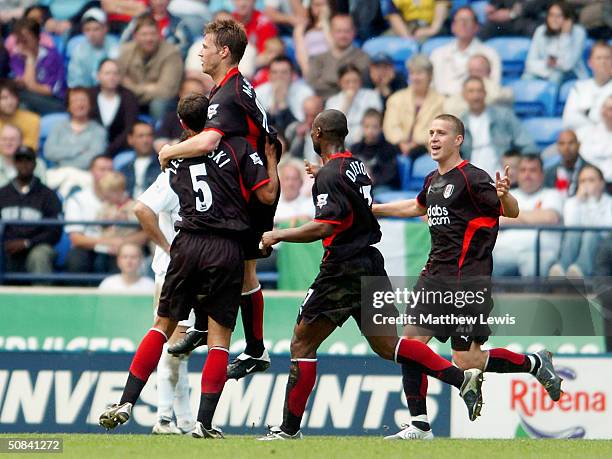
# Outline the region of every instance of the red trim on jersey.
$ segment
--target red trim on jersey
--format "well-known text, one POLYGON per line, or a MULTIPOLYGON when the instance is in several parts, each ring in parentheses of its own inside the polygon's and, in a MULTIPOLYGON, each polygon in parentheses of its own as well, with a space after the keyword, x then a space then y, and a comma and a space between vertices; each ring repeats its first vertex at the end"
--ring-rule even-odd
POLYGON ((216 90, 221 87, 225 85, 230 78, 239 73, 238 66, 231 68, 227 73, 223 79, 214 89, 216 90))
POLYGON ((226 142, 222 142, 228 147, 230 152, 234 158, 238 171, 239 184, 240 186, 242 195, 246 202, 248 202, 250 198, 250 191, 248 191, 244 185, 241 172, 240 165, 240 164, 234 151, 230 144, 226 142))
POLYGON ((347 151, 341 153, 337 153, 330 155, 330 159, 341 158, 348 158, 352 157, 352 153, 351 152, 347 150, 347 151))
POLYGON ((458 265, 460 270, 461 269, 468 251, 472 239, 477 230, 481 228, 490 228, 494 227, 497 223, 497 219, 490 217, 477 217, 477 218, 470 220, 464 234, 464 236, 461 254, 458 265))
POLYGON ((264 185, 271 181, 271 179, 269 178, 267 178, 261 181, 251 188, 251 191, 254 191, 264 185))
POLYGON ((216 128, 206 128, 201 132, 212 131, 219 133, 223 138, 225 136, 224 132, 216 128))
POLYGON ((338 225, 342 224, 342 221, 337 221, 321 219, 313 219, 314 222, 323 223, 334 225, 338 225))
POLYGON ((466 166, 469 162, 467 160, 463 160, 458 166, 455 166, 459 169, 461 169, 466 166))
POLYGON ((260 135, 260 130, 256 123, 252 119, 251 117, 247 115, 247 118, 249 134, 246 137, 247 141, 249 142, 253 149, 257 150, 258 146, 257 146, 260 135))
POLYGON ((336 225, 332 234, 323 240, 323 246, 328 247, 332 244, 334 239, 342 232, 349 228, 352 225, 354 216, 352 209, 349 214, 338 223, 338 222, 335 223, 336 225))

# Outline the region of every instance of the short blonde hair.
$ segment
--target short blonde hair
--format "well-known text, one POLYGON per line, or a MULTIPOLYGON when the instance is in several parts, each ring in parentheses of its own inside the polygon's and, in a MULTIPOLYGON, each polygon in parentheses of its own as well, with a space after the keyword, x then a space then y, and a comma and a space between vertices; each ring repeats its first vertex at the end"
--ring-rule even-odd
POLYGON ((125 191, 126 187, 126 181, 125 176, 121 173, 117 171, 111 171, 106 174, 100 179, 99 186, 100 190, 104 193, 118 191, 125 191))
POLYGON ((304 178, 304 165, 299 159, 288 157, 290 158, 285 158, 279 162, 278 167, 279 176, 285 168, 289 167, 293 167, 299 172, 300 178, 303 182, 304 178))
POLYGON ((433 65, 430 60, 426 55, 422 54, 414 54, 410 59, 406 61, 406 68, 410 71, 426 71, 429 75, 433 75, 433 65))

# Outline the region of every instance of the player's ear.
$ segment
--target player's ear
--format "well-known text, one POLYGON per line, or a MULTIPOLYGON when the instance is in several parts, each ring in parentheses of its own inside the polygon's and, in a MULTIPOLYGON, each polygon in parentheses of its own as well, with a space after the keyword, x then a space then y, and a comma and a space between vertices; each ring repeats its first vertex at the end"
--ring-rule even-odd
POLYGON ((220 54, 222 58, 224 58, 228 57, 230 53, 229 48, 228 46, 224 46, 219 50, 219 54, 220 54))
POLYGON ((456 146, 460 146, 462 145, 464 141, 464 137, 461 135, 457 135, 455 140, 455 144, 456 146))

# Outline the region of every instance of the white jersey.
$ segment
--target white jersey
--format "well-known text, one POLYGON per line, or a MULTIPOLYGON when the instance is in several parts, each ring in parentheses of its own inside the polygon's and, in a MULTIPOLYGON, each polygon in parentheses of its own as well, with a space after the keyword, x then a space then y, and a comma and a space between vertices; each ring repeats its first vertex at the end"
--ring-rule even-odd
MULTIPOLYGON (((175 222, 181 220, 179 213, 179 198, 170 186, 168 172, 161 172, 156 180, 137 200, 148 207, 158 215, 159 228, 169 242, 171 243, 176 235, 174 227, 175 222)), ((154 253, 152 265, 152 269, 157 276, 165 276, 170 260, 170 256, 163 250, 157 246, 154 253)))

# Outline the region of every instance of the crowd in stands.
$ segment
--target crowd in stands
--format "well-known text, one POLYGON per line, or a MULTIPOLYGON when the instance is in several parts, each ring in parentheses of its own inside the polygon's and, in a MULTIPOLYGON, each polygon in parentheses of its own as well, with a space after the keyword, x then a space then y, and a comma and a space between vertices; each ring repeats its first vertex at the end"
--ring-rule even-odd
POLYGON ((538 271, 534 262, 536 230, 502 229, 507 225, 612 226, 612 2, 575 0, 452 0, 9 0, 0 3, 0 214, 2 220, 36 220, 61 217, 74 222, 105 222, 93 225, 39 226, 4 226, 2 263, 6 272, 23 271, 43 275, 51 272, 121 274, 106 283, 114 288, 141 284, 133 267, 149 253, 146 238, 136 225, 117 226, 108 221, 134 222, 132 203, 155 179, 159 171, 157 153, 164 144, 178 142, 182 131, 175 113, 177 98, 193 92, 208 92, 214 84, 201 70, 202 25, 214 18, 232 17, 244 25, 250 41, 239 68, 254 84, 261 104, 279 133, 286 152, 280 170, 282 194, 277 217, 279 225, 294 225, 312 215, 309 177, 305 177, 301 160, 319 161, 309 136, 313 120, 325 107, 344 111, 349 123, 348 148, 365 163, 382 200, 413 197, 434 164, 427 154, 428 126, 438 114, 451 113, 461 118, 467 130, 461 154, 493 176, 507 164, 521 210, 519 219, 503 220, 495 255, 496 275, 596 275, 595 253, 604 253, 611 238, 601 231, 541 232, 538 271))

